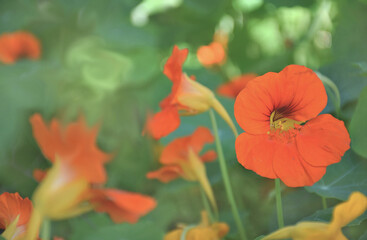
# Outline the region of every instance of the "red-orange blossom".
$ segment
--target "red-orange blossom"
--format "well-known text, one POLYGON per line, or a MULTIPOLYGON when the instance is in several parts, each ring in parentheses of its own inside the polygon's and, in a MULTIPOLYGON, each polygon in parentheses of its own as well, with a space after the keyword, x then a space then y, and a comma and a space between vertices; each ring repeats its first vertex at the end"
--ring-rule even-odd
POLYGON ((261 176, 274 179, 279 178, 288 186, 292 187, 309 186, 320 180, 325 173, 328 165, 339 162, 345 151, 349 149, 350 139, 343 122, 327 114, 317 115, 325 108, 327 101, 327 96, 322 82, 313 71, 303 66, 295 65, 290 65, 278 73, 270 72, 249 82, 246 88, 238 94, 234 107, 236 120, 244 131, 236 140, 236 150, 238 161, 246 168, 254 171, 261 176))

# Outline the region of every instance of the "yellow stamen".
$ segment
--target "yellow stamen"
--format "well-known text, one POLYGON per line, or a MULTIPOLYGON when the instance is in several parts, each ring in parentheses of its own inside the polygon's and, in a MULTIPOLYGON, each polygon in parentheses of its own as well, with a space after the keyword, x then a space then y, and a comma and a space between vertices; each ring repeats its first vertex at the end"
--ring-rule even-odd
POLYGON ((275 111, 273 111, 270 117, 270 129, 273 130, 278 130, 278 128, 281 132, 283 131, 287 131, 295 128, 295 124, 299 125, 305 122, 300 121, 298 121, 288 118, 282 117, 282 114, 278 113, 275 111))

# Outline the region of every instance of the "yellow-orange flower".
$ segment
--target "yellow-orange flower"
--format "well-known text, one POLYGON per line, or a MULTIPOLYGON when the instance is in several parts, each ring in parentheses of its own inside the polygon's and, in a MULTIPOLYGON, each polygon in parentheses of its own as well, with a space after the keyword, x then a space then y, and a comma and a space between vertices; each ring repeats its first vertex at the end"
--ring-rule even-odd
POLYGON ((280 229, 262 239, 265 240, 287 239, 291 238, 295 240, 348 240, 342 233, 341 229, 349 223, 364 213, 367 209, 367 197, 359 192, 353 192, 347 201, 338 205, 334 208, 332 220, 330 223, 312 222, 301 222, 294 226, 290 226, 280 229))
POLYGON ((202 218, 200 225, 190 227, 190 226, 186 227, 182 226, 177 229, 170 232, 165 235, 164 240, 179 240, 183 239, 188 240, 219 240, 223 238, 229 231, 229 227, 226 223, 218 222, 210 224, 207 214, 204 210, 201 214, 202 218))

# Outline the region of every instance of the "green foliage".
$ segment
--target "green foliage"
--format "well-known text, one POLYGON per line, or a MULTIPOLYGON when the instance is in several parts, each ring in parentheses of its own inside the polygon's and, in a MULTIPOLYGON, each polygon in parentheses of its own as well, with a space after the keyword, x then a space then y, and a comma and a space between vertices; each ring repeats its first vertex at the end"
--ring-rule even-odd
POLYGON ((343 157, 340 163, 334 164, 328 167, 326 173, 322 179, 310 187, 306 187, 307 190, 318 194, 321 196, 335 198, 342 200, 346 200, 352 192, 359 191, 367 195, 367 180, 365 176, 367 169, 367 161, 349 150, 343 157))
POLYGON ((364 88, 364 89, 361 94, 357 104, 356 109, 351 121, 349 129, 350 129, 351 138, 352 142, 352 147, 357 153, 366 158, 367 158, 367 127, 366 123, 367 115, 367 88, 364 88))

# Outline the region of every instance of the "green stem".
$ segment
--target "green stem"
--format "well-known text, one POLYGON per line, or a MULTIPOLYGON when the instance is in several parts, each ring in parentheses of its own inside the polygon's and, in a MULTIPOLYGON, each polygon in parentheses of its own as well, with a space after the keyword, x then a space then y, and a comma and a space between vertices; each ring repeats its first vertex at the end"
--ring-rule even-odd
POLYGON ((341 100, 340 93, 338 89, 338 88, 334 82, 327 77, 323 75, 320 73, 318 73, 319 78, 320 78, 324 85, 328 86, 333 92, 333 100, 337 117, 340 117, 341 111, 341 100))
POLYGON ((283 210, 282 208, 281 191, 280 183, 280 179, 275 179, 275 183, 276 197, 276 204, 277 212, 278 224, 279 228, 285 227, 284 226, 283 210))
POLYGON ((247 240, 246 233, 240 218, 238 211, 237 205, 235 201, 231 185, 225 160, 220 140, 218 132, 217 122, 216 121, 214 113, 212 109, 210 109, 209 112, 213 128, 215 139, 218 156, 221 171, 227 196, 228 199, 230 204, 233 216, 239 232, 241 240, 247 240))
POLYGON ((219 220, 218 216, 218 211, 215 212, 216 216, 214 216, 208 200, 204 191, 200 185, 200 189, 203 203, 205 209, 209 216, 209 218, 212 224, 213 223, 219 220))
POLYGON ((42 230, 41 235, 42 240, 50 240, 51 228, 51 221, 47 219, 44 219, 42 226, 42 230))
POLYGON ((322 203, 323 209, 327 209, 327 201, 325 197, 323 196, 321 196, 322 200, 322 203))

